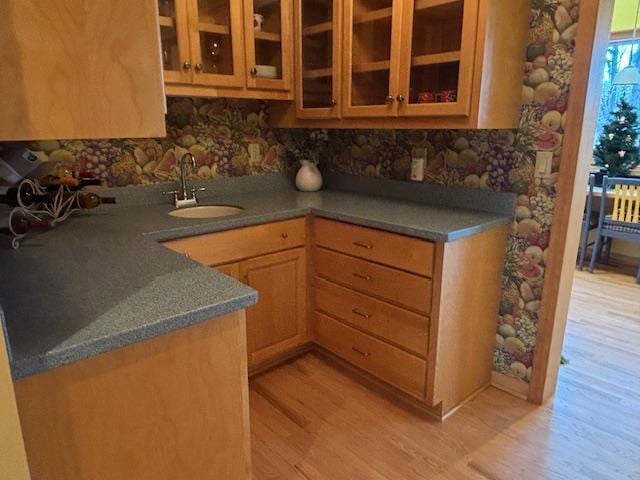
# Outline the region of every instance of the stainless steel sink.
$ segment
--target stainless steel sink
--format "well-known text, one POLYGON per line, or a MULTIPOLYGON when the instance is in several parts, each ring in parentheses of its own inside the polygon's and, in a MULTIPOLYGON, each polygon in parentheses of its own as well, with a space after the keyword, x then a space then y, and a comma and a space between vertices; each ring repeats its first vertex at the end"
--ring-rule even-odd
POLYGON ((213 218, 229 216, 237 214, 243 211, 244 209, 236 206, 218 205, 212 205, 208 206, 198 206, 194 207, 177 209, 169 212, 170 216, 182 218, 197 219, 213 218))

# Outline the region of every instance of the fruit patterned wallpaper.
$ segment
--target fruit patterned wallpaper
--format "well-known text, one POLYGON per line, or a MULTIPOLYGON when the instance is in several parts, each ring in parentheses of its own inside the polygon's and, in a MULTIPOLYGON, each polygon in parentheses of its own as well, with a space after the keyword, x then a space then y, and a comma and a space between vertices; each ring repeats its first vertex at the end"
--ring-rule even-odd
POLYGON ((282 171, 283 165, 283 148, 276 138, 274 131, 267 126, 268 104, 261 101, 245 101, 228 99, 168 98, 167 138, 157 139, 66 140, 34 142, 30 146, 47 160, 62 162, 79 171, 99 176, 110 186, 140 185, 176 179, 178 175, 177 162, 186 152, 191 152, 196 157, 198 168, 195 176, 206 179, 216 176, 240 176, 282 171), (255 152, 252 157, 248 151, 255 152))
MULTIPOLYGON (((322 168, 346 173, 404 180, 409 178, 411 149, 415 146, 426 147, 428 151, 427 182, 518 193, 517 217, 510 235, 502 285, 503 291, 497 330, 494 366, 498 372, 526 381, 530 379, 544 277, 546 255, 553 218, 559 157, 563 138, 564 117, 572 70, 572 59, 577 26, 578 0, 531 0, 532 6, 520 128, 514 131, 334 130, 329 132, 329 148, 322 156, 322 168), (537 177, 533 169, 537 151, 550 152, 553 159, 551 171, 537 177)), ((36 143, 32 146, 50 160, 63 161, 83 171, 97 174, 112 186, 138 185, 173 179, 177 176, 176 161, 188 150, 196 156, 198 166, 197 177, 254 175, 285 170, 288 164, 285 145, 301 136, 284 130, 276 131, 267 127, 267 106, 266 102, 215 99, 169 98, 168 103, 167 138, 134 140, 49 141, 36 143)))

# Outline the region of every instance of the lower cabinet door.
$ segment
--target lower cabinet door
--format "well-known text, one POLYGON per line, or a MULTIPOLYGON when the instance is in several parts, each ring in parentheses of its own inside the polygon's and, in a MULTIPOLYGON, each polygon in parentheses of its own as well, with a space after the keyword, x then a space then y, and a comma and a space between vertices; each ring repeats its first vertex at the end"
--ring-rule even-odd
POLYGON ((258 304, 247 309, 247 340, 249 367, 255 366, 305 342, 307 338, 306 317, 306 260, 304 247, 259 257, 240 262, 240 280, 258 291, 259 295, 258 304))

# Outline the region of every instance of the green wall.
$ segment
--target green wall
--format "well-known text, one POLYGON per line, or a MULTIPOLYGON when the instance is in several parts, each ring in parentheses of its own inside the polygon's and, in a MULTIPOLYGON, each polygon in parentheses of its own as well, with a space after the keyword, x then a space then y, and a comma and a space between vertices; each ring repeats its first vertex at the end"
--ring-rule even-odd
POLYGON ((636 15, 636 11, 639 0, 615 0, 614 15, 612 25, 612 32, 624 31, 633 29, 636 15))

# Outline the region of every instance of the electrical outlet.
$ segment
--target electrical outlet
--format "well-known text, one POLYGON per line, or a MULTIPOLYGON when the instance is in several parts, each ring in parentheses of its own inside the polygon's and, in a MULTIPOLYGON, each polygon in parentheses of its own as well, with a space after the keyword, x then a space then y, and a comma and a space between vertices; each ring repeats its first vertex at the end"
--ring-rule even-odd
POLYGON ((249 143, 248 147, 248 151, 250 158, 251 163, 253 164, 257 164, 261 162, 262 158, 261 146, 257 143, 249 143))
POLYGON ((427 152, 426 148, 415 147, 412 150, 411 176, 410 177, 412 181, 421 182, 424 180, 424 176, 425 168, 427 161, 427 152))

